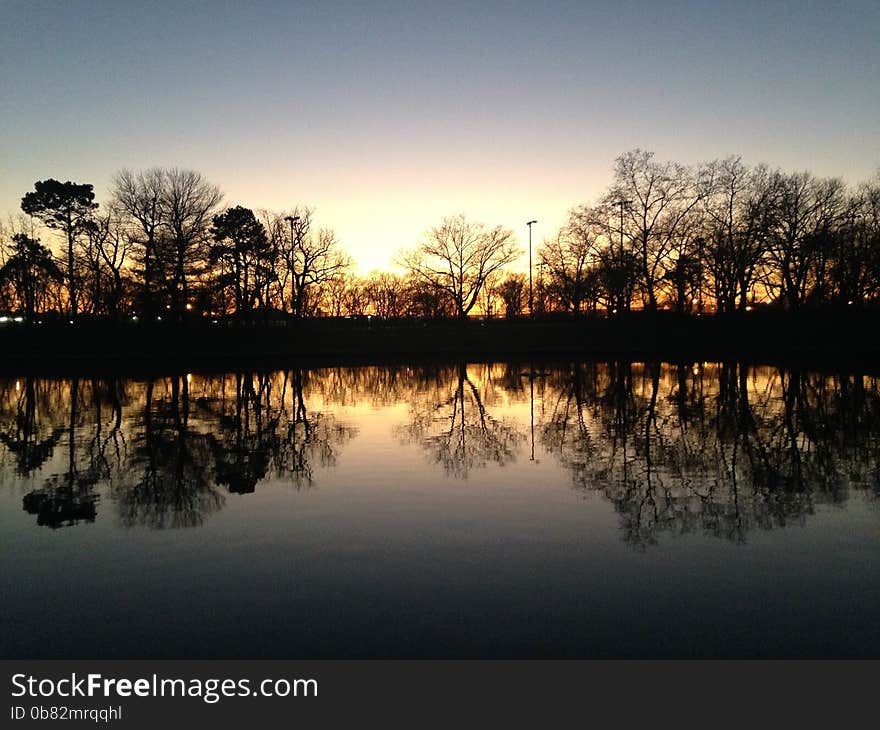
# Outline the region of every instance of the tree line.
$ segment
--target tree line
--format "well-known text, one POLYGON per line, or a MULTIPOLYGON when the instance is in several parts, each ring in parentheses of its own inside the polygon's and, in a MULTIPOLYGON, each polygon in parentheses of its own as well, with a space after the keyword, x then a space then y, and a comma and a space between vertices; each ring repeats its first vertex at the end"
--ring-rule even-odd
POLYGON ((738 156, 694 166, 658 161, 652 153, 636 149, 616 159, 612 183, 598 201, 574 207, 560 230, 536 248, 534 281, 521 272, 523 252, 512 230, 450 215, 426 231, 417 245, 400 253, 395 262, 404 273, 381 271, 360 277, 332 228, 318 225, 314 209, 300 204, 287 211, 254 210, 238 205, 225 208, 223 192, 198 172, 176 168, 121 171, 114 176, 107 202, 97 204, 92 184, 43 179, 21 198, 22 216, 0 230, 0 309, 27 323, 47 317, 172 320, 198 316, 232 316, 246 322, 268 317, 362 316, 427 318, 565 313, 570 315, 668 309, 682 313, 731 312, 766 304, 792 309, 822 306, 868 306, 880 299, 880 176, 851 188, 841 180, 746 165, 738 156), (529 312, 529 286, 535 311, 529 312), (55 251, 42 241, 48 235, 55 251))

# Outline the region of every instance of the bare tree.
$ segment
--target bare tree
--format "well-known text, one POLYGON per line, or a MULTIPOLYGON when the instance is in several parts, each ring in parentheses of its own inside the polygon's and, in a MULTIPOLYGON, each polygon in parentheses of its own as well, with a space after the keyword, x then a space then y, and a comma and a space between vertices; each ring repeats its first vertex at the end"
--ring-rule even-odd
POLYGON ((840 301, 852 306, 877 298, 880 293, 880 173, 873 180, 863 183, 848 199, 842 221, 836 236, 837 244, 832 272, 836 294, 840 301))
POLYGON ((385 272, 373 272, 363 283, 373 311, 377 316, 385 318, 397 318, 405 315, 407 307, 407 292, 403 278, 396 274, 385 272))
POLYGON ((131 254, 138 264, 141 287, 138 298, 140 306, 150 314, 155 308, 156 289, 163 273, 159 270, 158 251, 158 241, 162 234, 163 218, 163 201, 166 173, 162 168, 152 168, 144 171, 135 172, 125 169, 118 172, 113 178, 110 206, 129 227, 128 235, 132 248, 131 254))
POLYGON ((421 245, 413 251, 402 255, 402 263, 415 277, 448 294, 454 303, 457 317, 464 319, 477 303, 481 289, 492 274, 515 260, 522 254, 514 240, 512 231, 499 226, 490 229, 483 224, 468 221, 463 215, 445 218, 439 225, 428 230, 421 245))
POLYGON ((746 308, 750 295, 766 261, 770 234, 774 223, 780 176, 763 165, 752 168, 747 167, 738 156, 713 163, 712 182, 704 197, 705 225, 705 245, 700 257, 704 262, 717 309, 723 311, 746 308))
POLYGON ((328 228, 315 229, 313 225, 313 208, 297 207, 288 213, 274 215, 274 220, 270 228, 274 228, 279 241, 279 258, 282 266, 278 276, 278 286, 283 298, 285 292, 291 314, 298 319, 314 313, 325 285, 350 267, 351 259, 341 248, 333 230, 328 228))
POLYGON ((111 210, 103 214, 96 214, 86 228, 87 235, 79 244, 79 258, 83 292, 88 298, 88 303, 93 314, 105 314, 115 320, 119 317, 125 286, 124 268, 127 262, 132 245, 126 228, 115 211, 111 210))
POLYGON ((595 209, 585 206, 571 210, 568 221, 555 238, 544 241, 538 253, 542 264, 547 270, 550 279, 549 286, 564 310, 579 315, 588 302, 595 301, 597 284, 596 267, 602 253, 609 245, 607 228, 603 223, 601 214, 595 209))
POLYGON ((779 300, 787 307, 798 308, 811 299, 822 299, 826 293, 829 256, 832 250, 831 239, 833 228, 840 220, 844 201, 844 185, 840 179, 817 179, 807 172, 784 175, 780 182, 777 212, 769 254, 774 267, 775 280, 770 283, 777 289, 779 300))
POLYGON ((656 163, 653 153, 637 149, 623 155, 616 160, 613 185, 604 202, 611 205, 627 201, 623 207, 624 231, 630 239, 638 261, 648 309, 656 310, 658 301, 658 285, 664 274, 669 254, 687 216, 703 197, 702 186, 697 184, 697 176, 689 167, 673 162, 656 163))
POLYGON ((221 191, 196 171, 173 168, 164 171, 161 204, 163 224, 169 232, 168 250, 163 253, 169 269, 169 286, 172 306, 178 314, 183 310, 189 297, 192 280, 206 260, 210 228, 213 215, 223 198, 221 191))

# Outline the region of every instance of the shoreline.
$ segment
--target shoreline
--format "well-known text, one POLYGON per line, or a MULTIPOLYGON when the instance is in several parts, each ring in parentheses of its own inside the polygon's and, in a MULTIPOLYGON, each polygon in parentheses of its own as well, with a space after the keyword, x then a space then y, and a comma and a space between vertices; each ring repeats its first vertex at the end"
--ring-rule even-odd
POLYGON ((798 367, 880 366, 880 311, 757 312, 726 315, 684 316, 671 313, 631 313, 621 318, 587 317, 579 319, 432 321, 399 321, 319 319, 300 321, 277 321, 246 326, 200 321, 179 325, 110 324, 103 322, 4 327, 0 332, 0 374, 98 371, 135 373, 174 370, 273 369, 290 365, 308 367, 462 361, 563 361, 620 359, 678 362, 709 361, 756 361, 798 367))

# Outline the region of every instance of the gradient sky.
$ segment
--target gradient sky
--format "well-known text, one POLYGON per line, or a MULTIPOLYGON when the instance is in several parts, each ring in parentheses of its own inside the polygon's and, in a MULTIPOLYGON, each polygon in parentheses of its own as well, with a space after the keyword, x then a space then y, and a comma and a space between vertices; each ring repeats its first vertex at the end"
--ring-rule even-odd
POLYGON ((536 239, 551 235, 572 205, 595 198, 609 181, 614 157, 637 146, 686 163, 739 154, 748 160, 858 181, 872 176, 880 165, 880 2, 556 2, 392 3, 370 2, 52 2, 0 0, 0 212, 13 213, 35 180, 50 177, 94 183, 100 200, 117 168, 174 165, 196 168, 225 191, 228 203, 281 209, 300 202, 316 206, 319 222, 334 227, 363 272, 389 265, 395 252, 416 242, 424 229, 445 215, 463 212, 473 218, 514 228, 525 244, 525 220, 537 218, 536 239))

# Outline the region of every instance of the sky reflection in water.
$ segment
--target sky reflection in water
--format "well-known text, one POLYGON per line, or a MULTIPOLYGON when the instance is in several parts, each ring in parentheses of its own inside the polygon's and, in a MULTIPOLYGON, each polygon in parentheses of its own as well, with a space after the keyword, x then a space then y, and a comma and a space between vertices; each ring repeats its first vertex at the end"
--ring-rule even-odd
POLYGON ((717 364, 660 365, 612 362, 569 365, 484 364, 346 368, 135 379, 0 379, 0 517, 4 631, 0 654, 14 657, 682 656, 876 656, 880 651, 880 573, 875 567, 880 545, 880 383, 875 377, 717 364))

